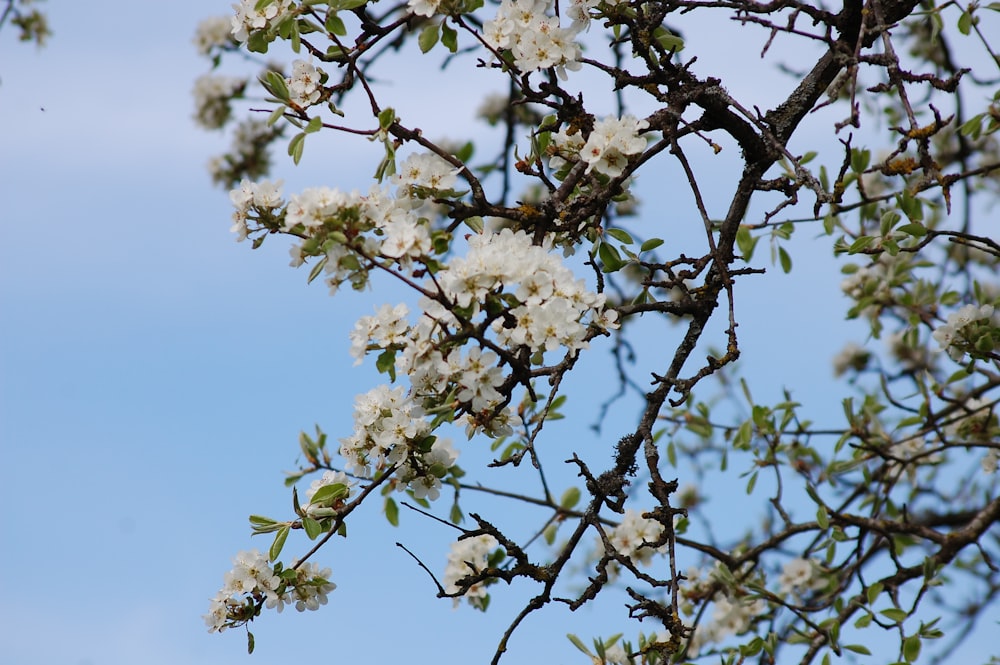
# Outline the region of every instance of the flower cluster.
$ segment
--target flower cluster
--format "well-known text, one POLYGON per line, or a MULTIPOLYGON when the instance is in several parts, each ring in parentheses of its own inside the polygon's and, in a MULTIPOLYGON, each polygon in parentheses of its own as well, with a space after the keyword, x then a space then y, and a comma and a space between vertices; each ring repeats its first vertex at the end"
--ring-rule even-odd
POLYGON ((237 124, 233 133, 232 143, 228 152, 220 156, 212 157, 208 168, 213 182, 229 187, 236 185, 243 179, 257 177, 269 170, 271 158, 268 146, 281 134, 281 128, 269 125, 264 119, 246 118, 237 124))
POLYGON ((646 148, 646 140, 638 134, 649 126, 646 120, 639 120, 628 114, 619 119, 610 117, 597 121, 580 153, 582 159, 588 164, 587 173, 595 170, 610 177, 620 176, 627 164, 628 156, 641 153, 646 148))
POLYGON ((402 462, 407 458, 412 445, 420 443, 429 433, 429 426, 423 418, 423 409, 406 395, 403 387, 390 388, 385 385, 380 385, 367 393, 356 398, 354 409, 354 432, 351 436, 341 439, 340 454, 346 461, 351 472, 356 476, 369 477, 389 465, 402 462))
POLYGON ((742 593, 732 593, 724 580, 732 578, 733 574, 723 570, 722 564, 718 563, 707 575, 697 568, 689 569, 686 574, 687 582, 680 592, 683 598, 682 609, 687 615, 694 611, 693 601, 704 600, 711 592, 713 608, 710 620, 698 623, 688 645, 687 654, 690 658, 696 657, 704 645, 721 642, 731 635, 739 635, 749 630, 757 618, 763 615, 767 610, 767 603, 759 598, 752 598, 742 593))
MULTIPOLYGON (((443 578, 445 592, 451 594, 462 594, 472 606, 478 609, 485 609, 488 599, 486 588, 488 581, 480 581, 470 585, 461 583, 464 578, 477 574, 487 568, 490 557, 498 547, 498 541, 492 536, 486 534, 459 540, 452 544, 443 578)), ((456 596, 454 603, 458 606, 459 600, 456 596)))
POLYGON ((621 522, 609 536, 609 540, 616 551, 621 555, 629 558, 636 563, 648 564, 655 553, 663 553, 665 546, 654 547, 650 544, 658 542, 662 535, 663 527, 661 523, 655 520, 644 517, 637 511, 633 509, 627 509, 621 522))
POLYGON ((259 9, 255 8, 259 3, 255 0, 240 0, 240 4, 232 4, 235 14, 231 19, 231 34, 240 43, 246 43, 251 33, 269 28, 276 24, 292 7, 292 0, 276 0, 259 9))
POLYGON ((779 578, 779 593, 783 595, 793 594, 800 595, 823 587, 826 583, 819 574, 819 569, 816 561, 799 557, 786 562, 779 578))
POLYGON ((980 306, 968 304, 948 316, 947 322, 934 330, 932 336, 947 353, 952 360, 961 361, 968 351, 976 349, 991 351, 993 346, 993 338, 990 334, 994 312, 994 307, 988 304, 980 306), (981 349, 980 338, 984 339, 986 348, 981 349))
POLYGON ((272 568, 266 556, 255 549, 241 552, 233 559, 234 567, 224 575, 224 586, 210 601, 209 612, 203 617, 209 632, 221 632, 230 627, 241 625, 253 619, 263 606, 281 611, 286 604, 294 604, 298 611, 314 610, 327 603, 327 595, 337 586, 329 581, 330 569, 320 570, 316 565, 307 563, 293 570, 280 571, 272 568))
POLYGON ((583 160, 587 165, 586 173, 594 171, 610 177, 619 177, 627 165, 629 156, 641 153, 646 148, 646 139, 639 135, 641 131, 648 128, 648 122, 629 115, 620 118, 608 117, 597 121, 588 137, 584 140, 580 133, 563 128, 551 136, 549 165, 554 171, 558 171, 568 164, 583 160))
POLYGON ((301 109, 306 108, 320 101, 322 93, 321 83, 325 73, 315 67, 312 63, 302 60, 294 60, 292 66, 292 76, 285 78, 290 95, 289 100, 292 105, 301 109))
POLYGON ((453 189, 457 182, 457 176, 460 170, 437 155, 432 153, 413 153, 401 165, 398 173, 394 178, 394 183, 407 188, 424 188, 439 191, 445 191, 453 189))
POLYGON ((201 21, 197 27, 193 42, 199 55, 209 56, 213 50, 228 47, 234 44, 232 33, 231 17, 227 15, 207 18, 201 21))
POLYGON ((532 71, 556 67, 561 78, 566 79, 565 69, 576 70, 580 68, 580 45, 574 40, 584 26, 576 22, 567 28, 560 27, 559 18, 547 14, 552 4, 549 0, 502 0, 495 19, 486 21, 483 27, 483 38, 494 50, 510 50, 517 67, 524 71, 532 71))
POLYGON ((194 118, 197 123, 206 129, 218 129, 227 121, 231 114, 230 102, 234 96, 241 94, 246 85, 246 80, 241 78, 206 74, 196 79, 193 95, 195 100, 195 111, 194 118))

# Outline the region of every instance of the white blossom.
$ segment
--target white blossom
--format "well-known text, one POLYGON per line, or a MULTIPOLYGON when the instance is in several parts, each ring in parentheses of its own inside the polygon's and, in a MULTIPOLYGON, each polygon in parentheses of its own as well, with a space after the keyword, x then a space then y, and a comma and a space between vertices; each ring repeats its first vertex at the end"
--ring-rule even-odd
POLYGON ((230 16, 207 17, 198 24, 193 42, 199 55, 209 55, 212 49, 227 46, 233 43, 231 20, 230 16))
POLYGON ((198 124, 207 129, 219 129, 229 117, 231 112, 230 102, 234 95, 241 93, 246 84, 246 79, 234 77, 205 74, 196 79, 193 94, 195 102, 195 110, 194 119, 198 124))
POLYGON ((400 165, 398 174, 394 178, 394 183, 401 186, 413 186, 436 190, 451 190, 457 182, 457 175, 461 170, 434 153, 413 153, 400 165))
MULTIPOLYGON (((488 557, 499 545, 496 539, 492 536, 484 534, 459 540, 452 544, 448 557, 448 561, 443 578, 443 584, 446 592, 452 594, 464 591, 464 597, 475 607, 481 607, 486 595, 486 586, 482 581, 467 587, 460 587, 458 582, 464 578, 486 569, 488 557)), ((459 604, 459 599, 455 598, 455 606, 459 604)))
POLYGON ((291 104, 300 108, 306 108, 318 102, 321 96, 321 88, 320 83, 323 71, 318 69, 310 62, 302 60, 295 60, 292 64, 292 75, 285 79, 289 91, 291 104))
POLYGON ((619 119, 610 117, 597 121, 580 153, 580 157, 588 164, 587 173, 595 170, 610 177, 616 177, 622 174, 628 160, 628 156, 641 153, 646 148, 646 140, 638 134, 642 130, 648 128, 648 121, 640 120, 628 114, 619 119))
POLYGON ((292 0, 276 0, 259 10, 255 8, 258 0, 240 0, 239 4, 232 4, 235 13, 230 22, 232 37, 242 44, 247 41, 251 32, 266 29, 276 24, 292 7, 292 0))
POLYGON ((962 333, 967 327, 978 321, 990 321, 994 314, 994 307, 989 304, 979 306, 968 304, 949 315, 946 323, 938 327, 933 331, 932 336, 954 361, 959 362, 965 356, 968 345, 966 337, 962 333))
POLYGON ((779 594, 786 595, 792 593, 800 594, 807 591, 821 588, 824 584, 823 580, 817 575, 818 565, 815 561, 799 557, 786 562, 779 578, 779 594))

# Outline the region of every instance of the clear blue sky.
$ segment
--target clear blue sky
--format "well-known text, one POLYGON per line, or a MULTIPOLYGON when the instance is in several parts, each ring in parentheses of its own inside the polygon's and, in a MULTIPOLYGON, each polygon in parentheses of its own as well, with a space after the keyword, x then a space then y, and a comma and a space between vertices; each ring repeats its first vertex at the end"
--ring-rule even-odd
MULTIPOLYGON (((18 44, 9 28, 0 35, 0 373, 0 662, 11 665, 151 665, 309 662, 315 657, 346 662, 482 662, 529 588, 500 589, 487 616, 434 598, 431 583, 393 543, 400 538, 423 553, 432 569, 442 570, 450 531, 404 513, 404 528, 391 532, 374 505, 350 526, 350 538, 320 555, 339 585, 325 610, 307 615, 265 615, 256 627, 258 653, 246 657, 242 632, 208 635, 200 618, 236 551, 268 543, 249 541, 246 517, 251 511, 282 517, 290 506, 280 471, 294 467, 297 432, 319 422, 336 438, 349 430, 352 396, 373 386, 373 372, 352 367, 346 336, 356 318, 390 296, 327 295, 322 285, 305 286, 305 274, 288 268, 284 244, 270 243, 256 253, 232 241, 228 197, 210 184, 203 164, 227 142, 194 127, 190 92, 194 78, 207 69, 189 42, 198 21, 211 13, 229 13, 229 3, 186 0, 156 7, 143 3, 43 3, 56 33, 45 50, 18 44)), ((780 322, 830 330, 841 320, 836 275, 802 271, 794 281, 775 276, 746 288, 744 335, 749 368, 766 368, 774 382, 759 397, 777 398, 781 387, 802 385, 818 397, 839 341, 829 337, 822 353, 780 322), (799 348, 797 362, 774 365, 772 359, 799 348)), ((563 608, 550 608, 530 620, 512 644, 512 662, 580 662, 562 635, 569 630, 607 635, 628 624, 607 624, 599 613, 583 610, 569 625, 563 608)), ((367 186, 349 148, 330 142, 328 151, 309 145, 303 170, 281 172, 294 185, 367 186)), ((604 395, 580 394, 583 417, 550 426, 554 437, 588 438, 589 413, 604 395)), ((449 92, 448 108, 460 119, 479 102, 464 83, 449 92)), ((429 121, 442 101, 426 98, 403 78, 397 83, 401 97, 420 103, 429 121)), ((646 196, 654 215, 672 204, 655 190, 646 196)), ((606 446, 621 434, 613 429, 593 445, 606 446)), ((818 262, 826 250, 804 248, 818 262)))

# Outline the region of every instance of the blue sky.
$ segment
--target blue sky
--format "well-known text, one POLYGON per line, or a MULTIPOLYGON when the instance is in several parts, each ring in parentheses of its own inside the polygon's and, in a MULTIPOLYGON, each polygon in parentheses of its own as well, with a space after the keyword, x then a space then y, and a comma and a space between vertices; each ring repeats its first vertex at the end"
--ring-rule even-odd
MULTIPOLYGON (((290 501, 280 473, 294 466, 297 433, 319 422, 336 439, 349 429, 353 396, 375 384, 372 370, 352 367, 346 335, 357 318, 391 296, 343 293, 331 300, 321 285, 305 285, 305 274, 287 268, 286 246, 273 241, 254 254, 229 235, 229 198, 210 184, 204 165, 227 141, 193 126, 190 89, 206 66, 189 43, 196 23, 211 13, 228 13, 228 4, 189 0, 155 8, 145 3, 46 3, 55 34, 42 51, 15 42, 13 31, 0 32, 0 189, 5 207, 0 217, 0 539, 0 652, 10 665, 85 665, 283 663, 320 657, 350 662, 396 660, 404 651, 411 662, 482 662, 529 589, 517 587, 494 594, 494 611, 483 615, 434 598, 432 584, 393 543, 399 539, 424 554, 431 569, 441 570, 451 531, 406 514, 402 529, 390 531, 374 504, 350 526, 350 538, 322 555, 339 586, 322 612, 265 616, 256 627, 257 654, 246 657, 242 632, 208 635, 200 618, 235 553, 252 545, 245 517, 252 512, 284 516, 290 501)), ((837 274, 821 274, 826 250, 803 243, 805 269, 794 280, 775 275, 746 286, 744 340, 748 369, 766 368, 772 380, 757 397, 777 399, 784 384, 821 397, 843 331, 837 295, 837 274), (810 321, 809 329, 827 332, 810 340, 770 321, 810 321), (777 354, 796 354, 796 363, 772 363, 777 354)), ((565 609, 549 607, 524 626, 510 652, 522 662, 579 662, 562 635, 618 632, 598 611, 583 610, 568 623, 565 609)), ((310 144, 301 170, 280 169, 290 184, 364 187, 368 167, 357 168, 354 147, 327 139, 310 144)), ((431 123, 443 103, 402 75, 397 83, 400 99, 421 104, 412 117, 431 123)), ((463 119, 478 104, 474 77, 446 87, 448 111, 463 119)), ((603 447, 621 434, 593 437, 583 417, 551 424, 553 440, 589 438, 603 447)), ((588 416, 604 395, 583 389, 575 395, 580 413, 588 416)), ((672 207, 676 191, 647 194, 652 214, 672 207)), ((602 361, 596 361, 589 376, 601 377, 602 361)))

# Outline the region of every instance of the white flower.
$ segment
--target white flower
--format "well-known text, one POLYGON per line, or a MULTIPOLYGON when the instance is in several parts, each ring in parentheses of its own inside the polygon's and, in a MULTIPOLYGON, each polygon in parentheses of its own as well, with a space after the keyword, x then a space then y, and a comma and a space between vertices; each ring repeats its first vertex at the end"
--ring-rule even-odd
POLYGON ((241 78, 206 74, 196 79, 193 94, 195 101, 195 109, 194 119, 198 124, 207 129, 218 129, 224 124, 231 114, 230 102, 233 97, 241 93, 246 84, 246 80, 241 78))
POLYGON ((988 474, 992 474, 996 472, 998 467, 998 462, 1000 462, 1000 450, 992 449, 985 454, 981 461, 981 466, 984 472, 988 474))
POLYGON ((609 540, 619 554, 630 558, 637 563, 648 563, 653 554, 664 550, 665 544, 654 548, 648 543, 654 543, 661 537, 663 529, 662 524, 655 520, 643 517, 639 512, 633 509, 627 509, 621 522, 609 536, 609 540))
MULTIPOLYGON (((460 540, 452 544, 443 580, 445 591, 450 594, 464 591, 464 595, 474 607, 482 607, 482 603, 486 596, 486 588, 484 582, 479 582, 466 588, 458 586, 458 582, 464 578, 486 569, 488 556, 498 547, 498 541, 492 536, 486 534, 460 540)), ((459 599, 455 598, 455 605, 458 605, 459 599)))
POLYGON ((438 10, 442 0, 408 0, 408 5, 410 9, 415 15, 429 17, 433 16, 438 10))
POLYGON ((597 121, 580 153, 580 157, 588 164, 587 173, 595 170, 610 177, 616 177, 622 174, 630 155, 641 153, 646 148, 646 140, 638 134, 642 130, 648 128, 648 121, 639 120, 629 114, 619 119, 610 117, 597 121))
POLYGON ((320 81, 324 72, 318 69, 310 62, 302 60, 294 60, 292 67, 292 76, 285 79, 290 95, 290 102, 300 108, 306 108, 318 102, 321 96, 320 81))
POLYGON ((209 55, 213 48, 228 46, 233 43, 231 28, 231 18, 227 16, 208 17, 201 21, 197 27, 193 42, 200 55, 209 55))
POLYGON ((979 306, 968 304, 948 316, 947 322, 934 330, 932 336, 954 361, 958 362, 962 360, 968 347, 967 337, 961 333, 970 325, 979 321, 990 321, 994 314, 994 306, 987 304, 979 306))
POLYGON ((292 5, 291 0, 276 0, 259 10, 255 8, 258 0, 240 0, 240 4, 232 4, 236 14, 231 18, 231 30, 233 38, 242 43, 246 42, 249 37, 249 33, 265 29, 273 25, 289 11, 292 5))
POLYGON ((401 165, 398 174, 393 178, 396 184, 402 186, 413 186, 436 190, 448 190, 453 188, 457 182, 457 175, 461 170, 434 153, 416 153, 410 155, 401 165))
POLYGON ((802 558, 796 558, 786 562, 779 578, 779 593, 785 595, 792 593, 799 593, 820 588, 824 585, 823 580, 816 575, 817 565, 815 561, 802 558))

